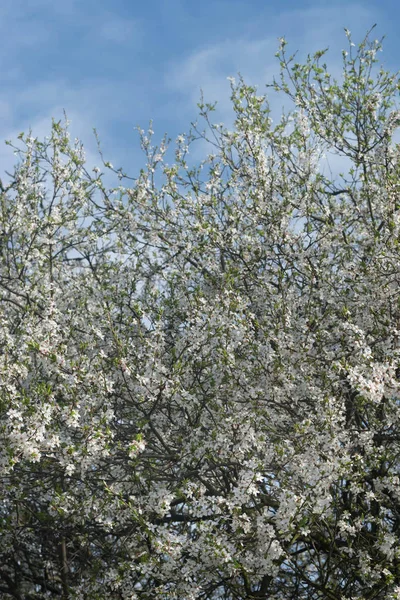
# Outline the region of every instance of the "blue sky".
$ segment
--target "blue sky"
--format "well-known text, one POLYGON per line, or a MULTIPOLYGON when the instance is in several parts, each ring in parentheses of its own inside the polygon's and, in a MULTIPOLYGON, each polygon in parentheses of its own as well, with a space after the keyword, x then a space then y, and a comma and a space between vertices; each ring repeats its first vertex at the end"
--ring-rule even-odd
MULTIPOLYGON (((190 121, 195 120, 201 87, 208 101, 219 101, 218 121, 230 122, 228 76, 234 76, 240 71, 248 83, 257 84, 260 92, 279 70, 275 54, 278 45, 277 38, 285 35, 289 43, 289 51, 299 50, 299 57, 326 46, 331 47, 327 60, 333 69, 340 67, 340 50, 348 45, 342 28, 350 29, 357 43, 370 26, 377 22, 374 38, 386 35, 382 60, 388 69, 400 69, 400 42, 397 31, 400 14, 400 4, 393 0, 346 2, 331 1, 307 2, 255 0, 112 0, 0 0, 0 53, 1 75, 0 98, 0 139, 15 139, 18 133, 32 128, 34 136, 43 137, 49 133, 52 117, 61 118, 64 108, 70 120, 72 135, 81 138, 85 145, 89 162, 99 164, 92 128, 97 127, 106 158, 135 175, 145 161, 140 153, 135 125, 145 127, 152 118, 157 140, 166 132, 172 137, 189 129, 190 121)), ((11 149, 0 144, 1 173, 15 162, 11 149)))

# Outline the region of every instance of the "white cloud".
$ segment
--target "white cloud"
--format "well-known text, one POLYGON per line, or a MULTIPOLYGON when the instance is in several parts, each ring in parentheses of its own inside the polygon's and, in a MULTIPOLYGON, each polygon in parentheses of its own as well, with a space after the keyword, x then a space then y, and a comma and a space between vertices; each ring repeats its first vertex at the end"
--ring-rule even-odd
MULTIPOLYGON (((230 99, 230 87, 226 77, 241 73, 246 83, 257 86, 259 93, 267 92, 273 120, 277 121, 282 113, 282 109, 294 108, 288 99, 264 87, 279 75, 279 62, 274 56, 279 46, 278 38, 283 36, 288 40, 287 53, 288 57, 297 51, 298 62, 305 60, 308 54, 329 47, 325 61, 331 74, 340 79, 342 68, 341 50, 348 46, 343 27, 349 28, 353 33, 356 44, 362 39, 367 31, 377 19, 376 11, 358 3, 336 4, 329 6, 317 6, 278 13, 267 20, 264 14, 263 19, 268 23, 265 36, 257 38, 226 39, 223 41, 202 47, 171 65, 165 77, 166 85, 176 93, 179 110, 196 114, 195 107, 200 98, 200 90, 203 89, 205 101, 210 102, 218 101, 217 111, 212 118, 213 122, 224 122, 229 128, 232 124, 233 114, 230 99)), ((333 176, 344 170, 348 162, 342 157, 331 155, 323 163, 325 174, 331 170, 333 176)), ((195 150, 194 158, 211 149, 201 142, 195 150)))
POLYGON ((165 77, 166 87, 179 92, 192 107, 200 100, 200 89, 204 94, 205 101, 213 102, 217 100, 220 110, 228 110, 230 106, 229 96, 230 90, 227 77, 237 75, 240 71, 248 83, 264 83, 271 69, 276 42, 274 38, 253 41, 244 40, 228 40, 199 50, 177 64, 171 66, 165 77))
MULTIPOLYGON (((20 87, 26 80, 23 58, 26 47, 21 50, 20 45, 43 45, 50 50, 61 24, 78 24, 85 40, 103 52, 109 48, 108 43, 121 47, 125 55, 127 47, 144 41, 143 23, 139 20, 125 19, 102 4, 94 15, 84 11, 84 6, 77 0, 58 2, 51 0, 4 0, 0 5, 0 31, 5 42, 0 50, 0 64, 3 84, 0 93, 0 139, 15 138, 19 132, 32 128, 34 135, 46 135, 50 132, 51 117, 62 118, 64 107, 72 123, 73 133, 82 139, 88 152, 97 153, 91 127, 96 126, 104 143, 107 158, 114 164, 128 165, 143 164, 143 157, 139 152, 123 149, 113 151, 111 145, 119 143, 114 127, 132 123, 132 147, 138 142, 133 129, 139 120, 143 126, 151 116, 161 123, 164 118, 184 122, 184 129, 197 114, 196 104, 200 98, 200 87, 204 92, 206 102, 218 101, 216 121, 223 121, 229 126, 232 119, 229 84, 226 78, 241 72, 246 82, 258 85, 261 94, 265 91, 264 84, 271 81, 278 71, 278 64, 274 56, 278 45, 277 38, 287 34, 289 49, 307 53, 328 45, 339 48, 326 59, 332 71, 340 67, 340 49, 346 45, 343 27, 348 26, 359 37, 377 18, 370 10, 358 4, 313 8, 277 13, 269 18, 265 15, 253 18, 266 23, 266 34, 262 36, 227 38, 200 48, 167 67, 165 81, 152 84, 147 73, 142 73, 137 65, 124 77, 119 69, 114 77, 109 69, 105 75, 90 76, 89 67, 77 67, 75 80, 64 78, 61 70, 52 77, 44 67, 35 73, 36 81, 20 87), (157 99, 147 97, 155 91, 157 99), (49 42, 47 35, 51 34, 55 38, 49 42), (47 18, 41 23, 41 14, 47 18)), ((281 113, 282 98, 271 97, 274 120, 281 113)), ((0 142, 1 172, 8 163, 9 148, 4 153, 0 142)))
POLYGON ((274 55, 278 47, 278 38, 284 36, 288 41, 288 55, 299 49, 299 56, 330 46, 333 50, 327 58, 331 72, 335 75, 339 75, 341 66, 341 48, 346 46, 347 42, 342 29, 346 26, 353 29, 356 37, 364 34, 374 21, 376 14, 365 6, 356 3, 344 5, 306 8, 288 11, 272 16, 268 22, 267 33, 264 37, 257 39, 226 39, 221 42, 203 47, 171 65, 165 77, 166 85, 180 96, 181 107, 193 107, 199 100, 201 88, 204 92, 205 100, 211 102, 218 101, 219 112, 229 120, 230 106, 228 76, 235 76, 240 72, 247 83, 258 84, 259 92, 265 92, 265 83, 271 83, 273 76, 279 73, 279 65, 274 55))
POLYGON ((107 15, 103 15, 102 19, 97 32, 101 37, 107 41, 118 44, 135 43, 139 42, 142 38, 142 33, 139 22, 131 19, 125 19, 110 15, 107 19, 107 15))

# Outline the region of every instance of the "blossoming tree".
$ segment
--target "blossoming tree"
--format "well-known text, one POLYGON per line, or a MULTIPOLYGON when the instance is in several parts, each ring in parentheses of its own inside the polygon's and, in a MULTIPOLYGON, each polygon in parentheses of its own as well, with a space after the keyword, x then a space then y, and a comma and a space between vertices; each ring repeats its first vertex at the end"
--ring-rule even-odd
POLYGON ((99 169, 87 172, 81 143, 69 141, 67 124, 53 123, 51 136, 43 141, 21 134, 16 150, 19 161, 8 183, 1 184, 0 335, 0 597, 5 599, 232 600, 236 599, 333 600, 400 598, 400 299, 400 151, 392 137, 400 117, 395 108, 398 77, 375 66, 381 45, 369 36, 355 49, 348 31, 349 53, 343 52, 342 80, 331 77, 319 52, 300 65, 287 55, 284 39, 277 54, 282 74, 271 86, 294 102, 293 110, 273 127, 268 100, 242 81, 231 83, 235 122, 232 130, 211 123, 212 105, 198 104, 207 129, 177 138, 174 164, 168 162, 167 140, 153 146, 151 131, 140 135, 147 164, 136 179, 104 162, 123 184, 109 190, 99 169), (194 167, 187 154, 199 136, 212 144, 212 154, 194 167), (328 178, 323 168, 324 155, 346 157, 345 172, 328 178))

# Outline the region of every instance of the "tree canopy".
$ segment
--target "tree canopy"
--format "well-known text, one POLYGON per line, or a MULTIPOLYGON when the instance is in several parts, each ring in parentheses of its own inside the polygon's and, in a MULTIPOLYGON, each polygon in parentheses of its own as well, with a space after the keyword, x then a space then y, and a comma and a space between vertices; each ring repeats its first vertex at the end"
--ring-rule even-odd
POLYGON ((0 190, 0 596, 6 600, 154 600, 340 600, 400 599, 400 260, 400 147, 393 138, 400 117, 395 104, 400 86, 398 76, 376 65, 381 43, 369 33, 356 48, 349 33, 340 80, 330 75, 322 50, 297 64, 282 38, 277 56, 281 71, 270 87, 292 102, 292 109, 274 126, 268 97, 240 79, 230 83, 235 122, 231 129, 212 123, 213 104, 198 104, 205 131, 197 125, 176 140, 174 162, 168 159, 169 140, 154 144, 151 130, 139 132, 146 164, 137 179, 104 161, 104 169, 87 170, 82 143, 70 140, 67 123, 53 122, 50 136, 43 141, 23 133, 14 147, 19 162, 0 190), (208 141, 212 153, 194 165, 188 154, 198 138, 208 141), (327 176, 323 157, 346 157, 344 173, 327 176), (104 174, 110 172, 120 179, 115 187, 106 186, 104 174))

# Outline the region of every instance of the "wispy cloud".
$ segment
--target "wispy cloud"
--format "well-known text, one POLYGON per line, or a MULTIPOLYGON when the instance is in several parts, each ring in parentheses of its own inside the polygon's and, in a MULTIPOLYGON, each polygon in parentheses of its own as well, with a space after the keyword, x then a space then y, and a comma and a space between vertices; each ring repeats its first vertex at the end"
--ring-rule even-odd
POLYGON ((248 83, 260 83, 266 81, 272 67, 274 51, 276 47, 276 38, 251 41, 243 39, 239 40, 226 40, 220 43, 200 49, 179 63, 172 65, 165 77, 166 86, 182 95, 182 101, 188 106, 194 107, 199 100, 201 89, 204 94, 205 100, 210 102, 218 101, 219 109, 225 111, 230 107, 229 94, 229 84, 226 78, 242 73, 248 83))
MULTIPOLYGON (((279 119, 283 109, 287 110, 293 107, 288 99, 265 88, 279 73, 279 62, 274 56, 279 46, 278 37, 284 37, 288 40, 287 55, 297 52, 298 61, 304 60, 308 53, 312 53, 320 49, 330 48, 326 59, 331 74, 336 77, 340 77, 342 68, 341 50, 348 45, 343 29, 347 27, 353 31, 355 42, 359 42, 378 17, 377 11, 359 3, 350 3, 339 7, 334 5, 321 5, 288 10, 272 15, 268 22, 267 33, 259 36, 228 37, 217 43, 205 44, 187 56, 178 60, 171 64, 165 76, 165 85, 176 93, 179 110, 193 117, 201 89, 207 102, 217 101, 217 110, 214 119, 230 127, 233 119, 230 97, 230 86, 227 78, 241 73, 246 83, 257 86, 260 93, 267 93, 274 122, 279 119)), ((324 170, 336 174, 343 170, 345 163, 340 157, 330 155, 324 162, 324 170)), ((195 149, 196 156, 200 156, 208 148, 206 144, 199 144, 195 149)))
POLYGON ((289 44, 289 53, 298 50, 299 57, 327 46, 332 48, 328 61, 332 72, 337 75, 340 71, 341 63, 340 47, 346 47, 346 40, 342 30, 346 26, 351 28, 354 24, 356 37, 365 33, 367 28, 373 24, 374 11, 359 4, 348 4, 339 11, 333 6, 315 7, 286 11, 271 18, 268 29, 268 34, 256 39, 242 38, 227 38, 220 42, 198 48, 188 56, 171 65, 165 77, 166 85, 179 94, 182 104, 187 106, 198 101, 201 88, 207 101, 218 101, 221 114, 229 113, 229 85, 226 80, 228 76, 235 76, 240 72, 247 83, 258 84, 260 91, 264 91, 264 84, 272 82, 273 75, 277 75, 280 66, 274 56, 278 46, 278 37, 287 37, 289 44))
MULTIPOLYGON (((175 0, 167 5, 160 0, 149 0, 145 3, 127 3, 123 0, 114 0, 112 5, 104 0, 62 0, 3 0, 0 4, 0 34, 2 38, 0 53, 1 84, 0 89, 0 139, 10 139, 31 127, 36 136, 50 132, 51 117, 62 118, 64 108, 71 120, 73 135, 82 138, 89 151, 96 153, 92 127, 97 127, 107 156, 112 162, 138 170, 143 163, 133 128, 139 124, 145 127, 151 117, 155 119, 156 138, 167 132, 172 135, 188 129, 190 120, 196 118, 201 88, 207 101, 218 101, 217 119, 229 123, 232 117, 228 77, 241 72, 246 82, 257 84, 261 93, 279 69, 275 56, 278 36, 287 36, 290 50, 299 49, 299 55, 330 45, 332 49, 328 61, 332 70, 339 68, 340 50, 346 43, 342 30, 346 25, 359 37, 379 16, 377 7, 369 8, 368 2, 348 4, 335 0, 330 4, 298 4, 296 9, 285 9, 290 2, 264 4, 264 0, 249 0, 245 12, 241 1, 205 0, 201 5, 175 0)), ((281 112, 282 98, 271 99, 276 114, 281 112)), ((0 149, 2 170, 8 160, 0 149)))
POLYGON ((127 43, 137 43, 143 39, 143 25, 138 21, 131 19, 122 19, 124 18, 114 16, 110 14, 107 20, 103 15, 102 22, 96 32, 107 41, 114 43, 123 45, 127 43))

